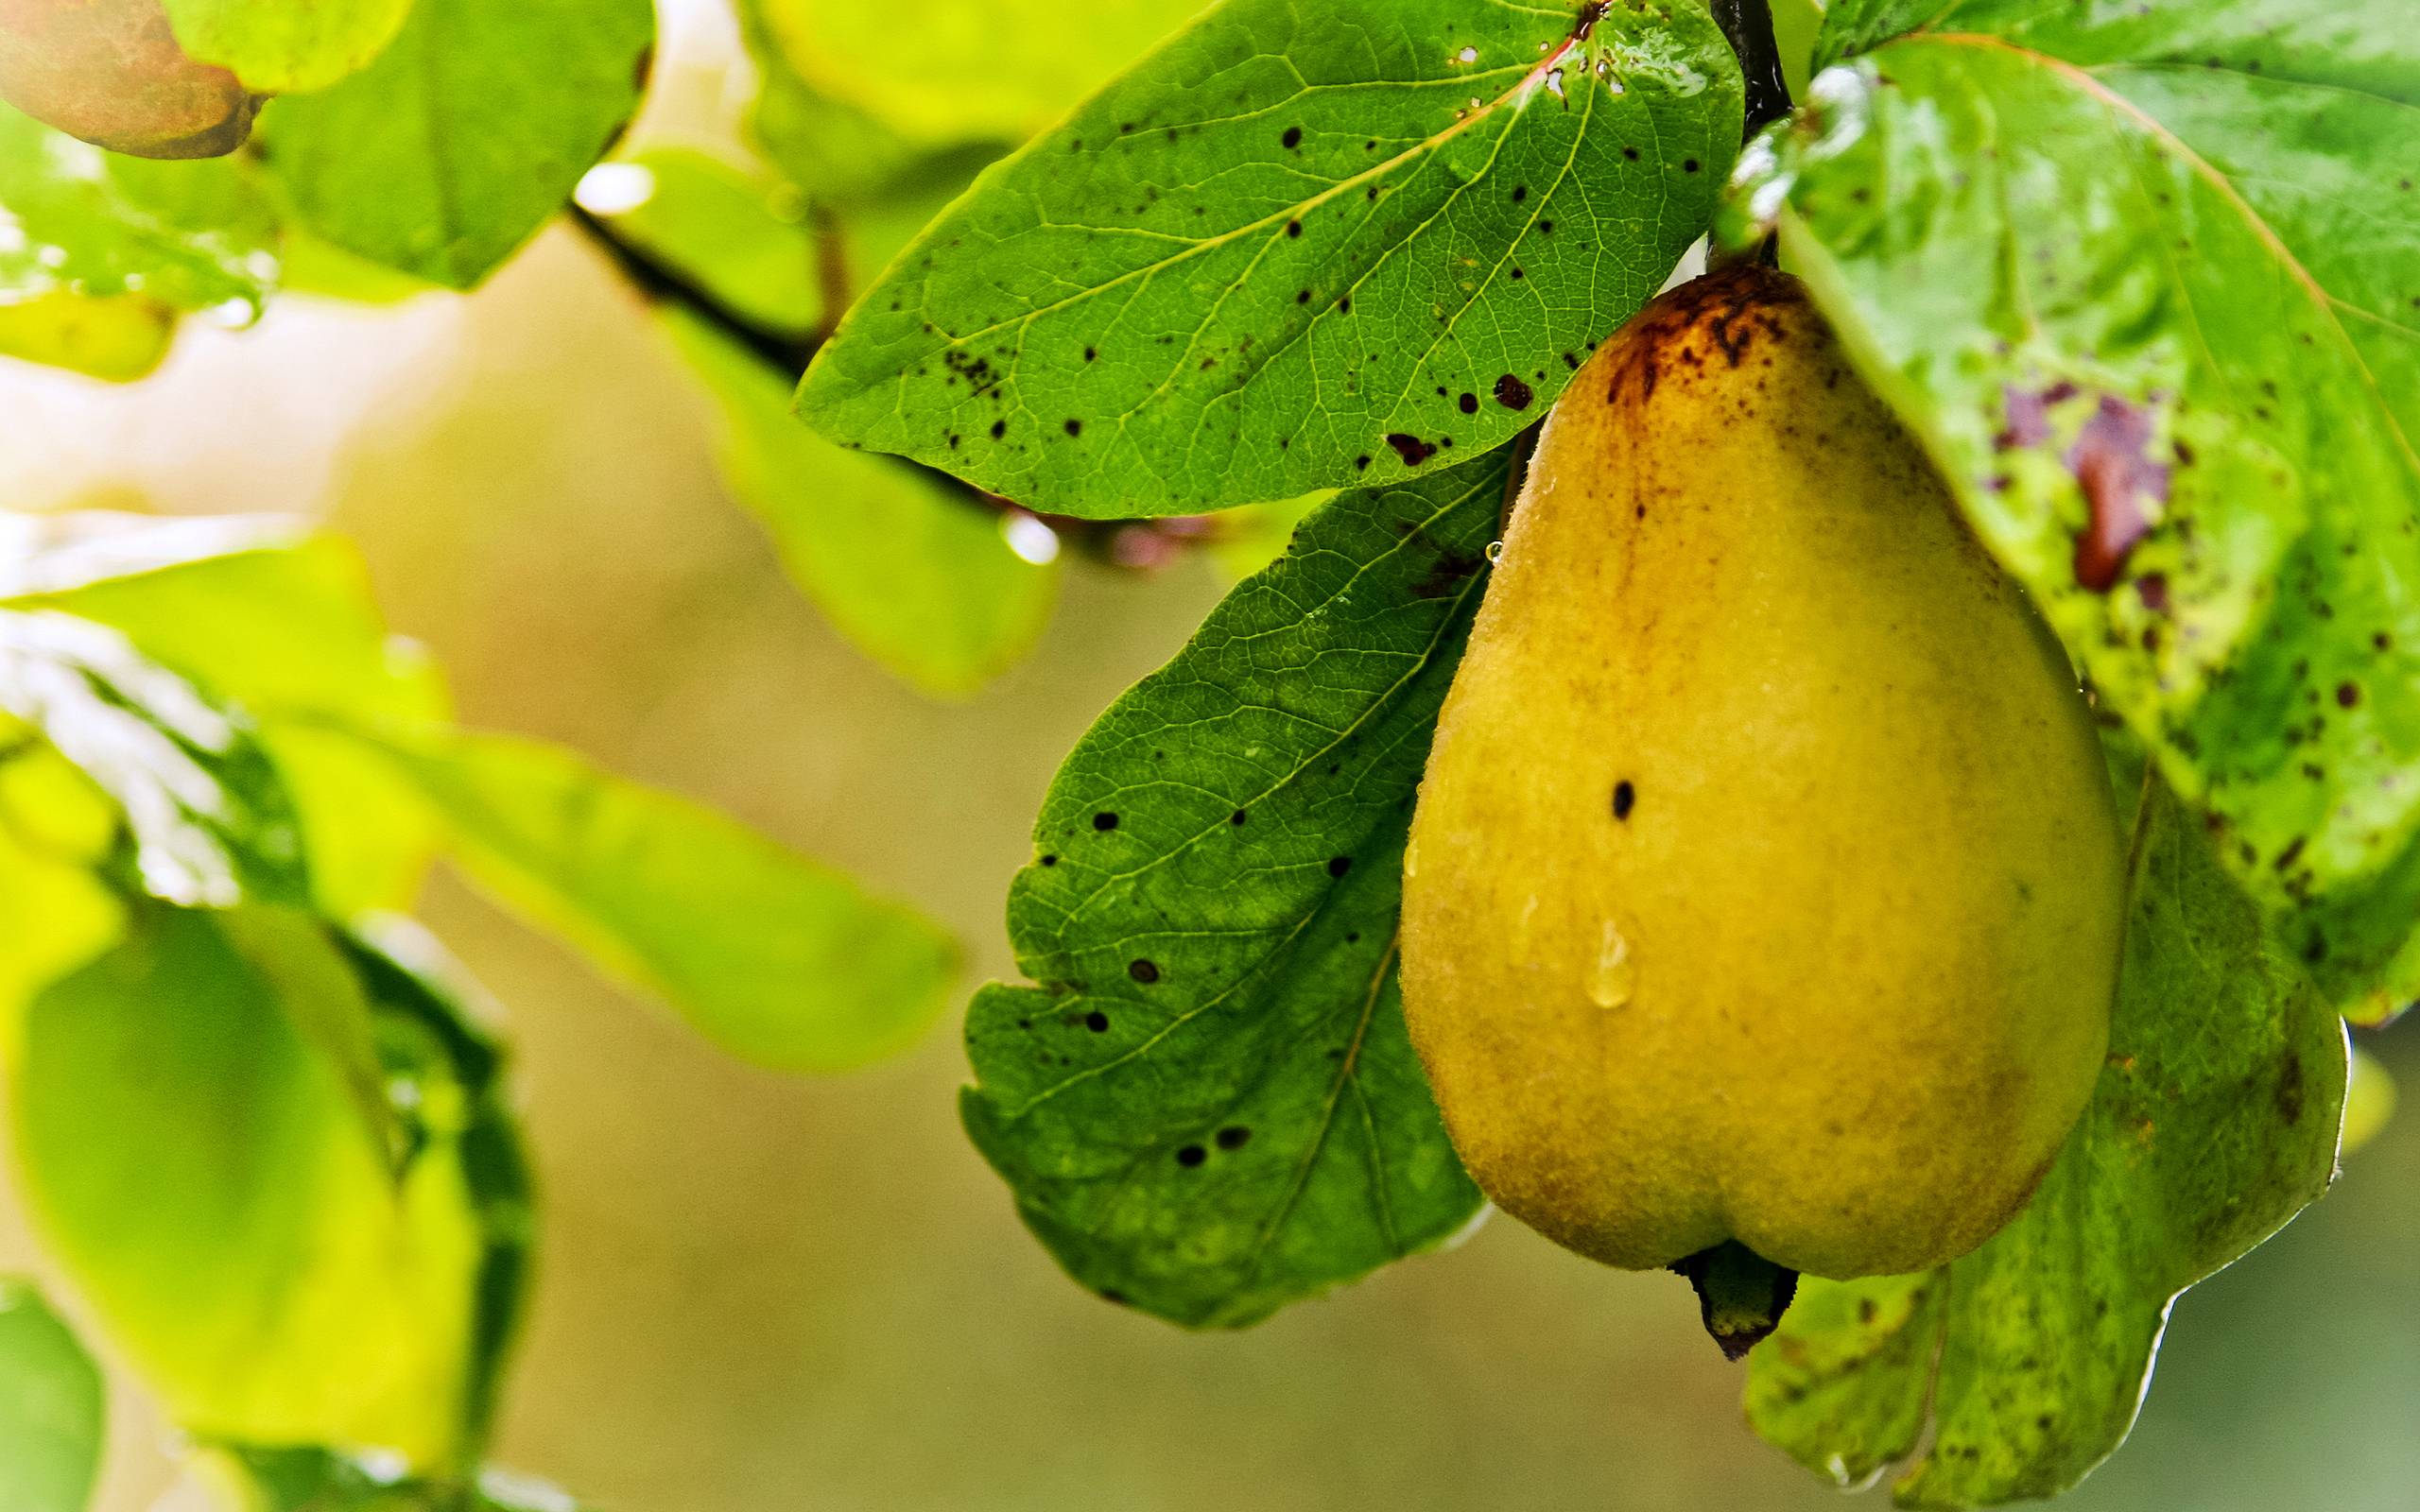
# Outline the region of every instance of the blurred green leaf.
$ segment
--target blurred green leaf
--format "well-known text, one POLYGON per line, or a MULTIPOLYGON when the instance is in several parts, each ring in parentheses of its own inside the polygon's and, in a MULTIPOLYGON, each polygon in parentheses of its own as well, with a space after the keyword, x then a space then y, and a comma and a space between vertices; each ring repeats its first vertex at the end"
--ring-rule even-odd
POLYGON ((103 1442, 105 1401, 100 1372, 69 1331, 27 1282, 0 1277, 0 1512, 84 1512, 97 1476, 103 1442))
POLYGON ((2289 957, 2263 942, 2256 912, 2216 864, 2199 820, 2162 785, 2137 814, 2125 961, 2108 1055, 2094 1101, 2029 1208, 1977 1252, 1926 1276, 1805 1282, 1778 1334, 1753 1353, 1746 1406, 1757 1430, 1812 1469, 1852 1486, 1913 1455, 1896 1483, 1896 1500, 1913 1507, 1965 1507, 2057 1495, 2073 1486, 2120 1444, 2134 1422, 2174 1297, 2254 1246, 2324 1192, 2332 1177, 2347 1062, 2342 1026, 2289 957))
POLYGON ((723 469, 735 494, 768 530, 789 575, 842 633, 882 665, 928 695, 964 698, 1025 656, 1046 626, 1056 595, 1057 564, 1035 564, 1017 556, 1002 533, 1002 517, 943 479, 890 460, 853 453, 817 436, 790 414, 786 378, 700 319, 671 311, 666 319, 682 353, 716 398, 724 421, 723 469))
POLYGON ((468 288, 482 281, 564 204, 582 174, 602 155, 635 109, 655 34, 649 0, 526 0, 507 6, 485 0, 418 0, 402 32, 368 67, 323 93, 281 99, 264 113, 257 141, 300 221, 320 237, 366 258, 448 287, 468 288))
POLYGON ((299 815, 315 899, 322 911, 339 919, 407 903, 435 853, 439 829, 413 789, 383 759, 322 727, 327 720, 410 729, 446 719, 450 704, 441 678, 422 650, 386 631, 356 553, 335 538, 309 535, 305 523, 264 516, 159 520, 89 512, 14 524, 0 540, 0 603, 63 610, 121 631, 139 650, 239 705, 261 722, 255 736, 272 759, 299 815))
POLYGON ((130 382, 149 375, 164 358, 174 336, 175 311, 140 294, 92 298, 55 288, 15 303, 0 304, 0 355, 72 370, 108 382, 130 382))
POLYGON ((944 144, 979 136, 1015 141, 1039 130, 1204 8, 1204 0, 925 0, 909 15, 881 5, 835 5, 813 0, 744 0, 760 16, 768 41, 799 77, 917 141, 944 144))
POLYGON ((698 151, 667 147, 636 155, 614 170, 634 169, 646 175, 647 195, 626 209, 595 211, 614 227, 615 234, 693 283, 721 305, 757 327, 800 341, 816 332, 824 315, 819 274, 819 248, 804 197, 796 189, 698 151))
POLYGON ((1873 49, 1818 77, 1809 110, 1749 154, 1729 234, 1741 241, 1770 222, 1875 382, 1919 431, 1993 549, 2026 581, 2108 704, 2154 747, 2165 776, 2221 827, 2229 868, 2283 918, 2291 945, 2347 1010, 2377 1017, 2420 993, 2420 32, 2393 0, 2227 0, 2145 9, 2032 0, 1866 1, 1833 8, 1824 38, 1827 56, 1873 49))
POLYGON ((1206 553, 1216 571, 1231 583, 1239 582, 1273 563, 1285 552, 1301 524, 1333 494, 1321 492, 1291 500, 1242 507, 1222 512, 1217 519, 1217 529, 1206 544, 1206 553))
POLYGON ((221 1460, 234 1469, 241 1505, 235 1512, 579 1512, 579 1503, 552 1486, 528 1478, 490 1470, 466 1488, 458 1482, 396 1475, 389 1467, 317 1448, 245 1449, 220 1452, 221 1460))
POLYGON ((1403 1025, 1394 960, 1402 852, 1432 728, 1478 603, 1509 472, 1502 453, 1397 488, 1343 493, 1312 515, 1283 559, 1232 593, 1178 657, 1111 707, 1063 765, 1035 829, 1037 859, 1015 879, 1008 915, 1020 967, 1036 987, 988 986, 974 1001, 966 1034, 977 1083, 961 1099, 969 1134, 1011 1187, 1027 1223, 1079 1281, 1102 1294, 1185 1325, 1238 1326, 1446 1239, 1472 1220, 1482 1200, 1455 1158, 1403 1025))
POLYGON ((429 1142, 396 1174, 393 1154, 367 1130, 315 1023, 335 1010, 292 994, 352 980, 320 924, 301 915, 256 909, 226 914, 181 909, 132 900, 123 944, 39 994, 28 1011, 9 1100, 23 1192, 43 1235, 116 1346, 182 1426, 207 1438, 376 1445, 421 1466, 448 1464, 461 1448, 484 1237, 455 1138, 429 1142))
POLYGON ((12 1061, 26 1004, 59 977, 91 960, 114 942, 123 921, 117 897, 93 870, 114 841, 119 816, 115 805, 79 770, 47 746, 35 746, 0 760, 0 924, 10 945, 0 953, 0 1067, 12 1061))
POLYGON ((537 1221, 533 1178, 516 1119, 509 1107, 503 1049, 480 1028, 467 1003, 467 978, 431 936, 408 920, 389 919, 368 934, 344 936, 341 943, 372 1007, 379 1057, 397 1097, 408 1160, 423 1158, 431 1150, 447 1151, 458 1163, 481 1246, 464 1367, 461 1413, 465 1456, 482 1449, 494 1414, 507 1357, 519 1325, 533 1263, 537 1221))
POLYGON ((977 183, 861 300, 806 374, 803 412, 836 440, 912 456, 1035 508, 1096 518, 1182 513, 1404 477, 1456 444, 1466 454, 1496 445, 1540 416, 1590 348, 1651 297, 1709 218, 1741 129, 1741 82, 1730 48, 1703 10, 1687 3, 1615 9, 1575 33, 1573 8, 1468 7, 1458 0, 1355 0, 1307 9, 1288 0, 1230 0, 977 183))
POLYGON ((2394 1118, 2399 1093, 2394 1074, 2381 1059, 2365 1049, 2355 1049, 2346 1096, 2340 1153, 2347 1155, 2362 1147, 2382 1133, 2394 1118))
POLYGON ((925 144, 901 135, 869 111, 822 92, 803 78, 766 24, 763 0, 739 0, 737 10, 743 41, 758 74, 758 92, 749 116, 750 134, 792 184, 819 205, 846 208, 855 225, 875 220, 897 234, 883 233, 881 255, 866 258, 863 272, 878 272, 941 206, 963 190, 978 170, 1011 149, 1014 137, 1006 133, 925 144))
POLYGON ((412 7, 413 0, 163 0, 180 45, 189 56, 231 70, 252 91, 268 94, 319 91, 361 69, 393 40, 412 7))
POLYGON ((700 804, 608 775, 556 747, 495 735, 383 740, 381 747, 446 817, 471 875, 522 915, 570 942, 614 974, 660 995, 699 1031, 735 1056, 776 1070, 827 1072, 860 1066, 912 1044, 939 1012, 958 965, 954 944, 936 925, 907 907, 870 897, 846 877, 700 804))
POLYGON ((440 286, 410 274, 388 267, 337 247, 300 228, 288 226, 282 243, 282 291, 288 296, 307 296, 351 303, 391 306, 437 290, 440 286))
POLYGON ((142 886, 155 896, 181 903, 229 906, 244 900, 300 902, 310 893, 302 833, 290 800, 247 714, 216 700, 142 653, 122 635, 103 626, 57 611, 0 610, 0 708, 30 727, 117 802, 135 844, 134 869, 142 886))
POLYGON ((680 148, 640 153, 614 170, 636 169, 648 175, 646 197, 627 209, 593 208, 616 235, 752 324, 803 346, 840 317, 827 296, 856 289, 879 273, 994 155, 994 148, 977 146, 906 162, 864 199, 829 199, 767 173, 748 171, 714 157, 680 148))
POLYGON ((115 155, 40 125, 13 109, 0 104, 0 301, 14 302, 59 290, 101 299, 135 293, 180 310, 230 308, 247 318, 256 313, 277 275, 274 216, 233 159, 164 163, 115 155))

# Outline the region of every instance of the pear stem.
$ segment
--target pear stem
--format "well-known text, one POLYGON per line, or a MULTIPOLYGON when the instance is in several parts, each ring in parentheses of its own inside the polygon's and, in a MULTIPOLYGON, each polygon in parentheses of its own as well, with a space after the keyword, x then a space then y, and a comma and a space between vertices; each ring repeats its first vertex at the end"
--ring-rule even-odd
POLYGON ((1700 1297, 1703 1325, 1727 1358, 1736 1362, 1776 1330, 1796 1291, 1799 1272, 1773 1263, 1733 1240, 1677 1262, 1671 1268, 1688 1280, 1700 1297))

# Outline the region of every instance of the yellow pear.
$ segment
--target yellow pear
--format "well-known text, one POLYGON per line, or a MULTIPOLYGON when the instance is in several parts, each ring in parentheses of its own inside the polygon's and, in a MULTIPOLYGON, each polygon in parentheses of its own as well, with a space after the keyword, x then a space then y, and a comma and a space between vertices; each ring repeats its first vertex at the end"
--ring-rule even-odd
POLYGON ((1619 1267, 1661 1267, 1732 1241, 1785 1268, 1839 1279, 1926 1269, 1974 1248, 2023 1207, 2085 1104, 2105 1050, 2123 919, 2123 846, 2090 713, 2067 662, 2019 590, 1970 537, 1923 454, 1855 374, 1795 279, 1742 265, 1668 292, 1586 364, 1546 424, 1426 770, 1405 866, 1401 976, 1408 1022, 1460 1154, 1496 1204, 1567 1247, 1619 1267))

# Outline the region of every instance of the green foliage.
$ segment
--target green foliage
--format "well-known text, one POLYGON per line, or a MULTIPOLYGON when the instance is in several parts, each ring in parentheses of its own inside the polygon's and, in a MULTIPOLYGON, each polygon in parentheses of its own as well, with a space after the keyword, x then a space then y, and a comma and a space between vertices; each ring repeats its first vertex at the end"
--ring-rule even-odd
POLYGON ((192 57, 229 69, 255 93, 286 93, 324 89, 366 65, 397 35, 415 0, 162 0, 181 46, 192 57))
POLYGON ((370 1463, 320 1449, 244 1449, 215 1455, 237 1489, 238 1512, 580 1512, 577 1503, 552 1486, 522 1477, 491 1471, 468 1480, 399 1475, 386 1465, 370 1463))
POLYGON ((1728 47, 1704 13, 1686 3, 1611 10, 1579 37, 1570 11, 1403 0, 1232 0, 979 181, 869 291, 806 374, 803 412, 834 438, 925 461, 1033 507, 1089 517, 1181 513, 1406 477, 1456 444, 1466 453, 1498 444, 1541 415, 1590 347, 1651 295, 1707 220, 1740 129, 1740 77, 1728 47))
POLYGON ((965 697, 1026 655, 1046 624, 1055 599, 1057 565, 1029 563, 1012 552, 1001 530, 1002 518, 944 476, 849 451, 808 431, 789 413, 789 383, 784 375, 692 317, 675 315, 669 324, 681 351, 717 400, 724 417, 724 471, 735 498, 767 528, 790 576, 850 641, 909 684, 938 697, 965 697))
POLYGON ((1844 4, 1827 18, 1824 56, 1852 58, 1819 77, 1809 111, 1758 143, 1744 178, 1740 237, 1772 223, 1875 380, 1923 435, 1985 540, 2028 584, 2108 702, 2152 745, 2169 782, 2211 815, 2237 879, 2278 912, 2290 944, 2346 1009, 2377 1017, 2420 993, 2420 788, 2408 780, 2420 757, 2420 617, 2407 587, 2419 573, 2420 355, 2411 248, 2420 232, 2420 38, 2384 0, 2349 7, 2240 0, 2141 12, 2029 0, 1965 0, 1949 8, 1844 4))
MULTIPOLYGON (((802 79, 769 30, 760 0, 739 0, 737 9, 749 52, 762 77, 749 125, 757 143, 792 183, 818 203, 847 208, 854 219, 879 218, 901 231, 890 251, 905 244, 982 166, 1009 148, 1017 134, 985 135, 938 146, 918 144, 888 127, 871 112, 827 94, 802 79)), ((868 265, 870 272, 886 264, 888 255, 868 265)))
POLYGON ((416 1149, 392 1138, 392 1118, 369 1123, 333 1044, 339 1036, 371 1043, 373 1011, 338 946, 306 915, 254 907, 214 914, 130 899, 119 944, 33 999, 9 1093, 23 1192, 47 1240, 112 1335, 182 1424, 207 1436, 383 1445, 420 1464, 448 1464, 464 1445, 475 1289, 483 1245, 457 1129, 431 1130, 416 1149))
POLYGON ((382 740, 382 749, 444 816, 466 867, 505 902, 569 940, 614 973, 662 995, 700 1032, 735 1055, 779 1071, 845 1070, 896 1052, 918 1038, 939 1012, 957 968, 955 944, 920 914, 868 895, 840 874, 689 801, 614 778, 554 747, 509 737, 455 735, 382 740))
POLYGON ((94 299, 60 288, 0 307, 0 355, 61 368, 110 382, 130 382, 148 375, 165 356, 174 331, 175 314, 168 306, 136 294, 94 299))
POLYGON ((97 1476, 103 1437, 105 1403, 99 1372, 70 1332, 28 1283, 0 1277, 0 1512, 83 1512, 97 1476))
POLYGON ((260 146, 299 222, 325 240, 378 263, 455 289, 475 286, 553 215, 634 112, 655 36, 649 0, 528 0, 507 6, 481 0, 417 0, 403 29, 371 65, 323 93, 279 100, 263 116, 260 146))
POLYGON ((436 826, 383 761, 323 727, 332 722, 410 727, 447 718, 449 702, 437 673, 416 647, 389 635, 375 614, 360 562, 337 541, 306 536, 293 521, 233 518, 169 522, 85 514, 43 524, 51 541, 22 544, 18 582, 0 581, 0 596, 19 607, 61 611, 120 631, 144 654, 238 704, 263 724, 251 735, 274 761, 281 784, 298 811, 313 898, 329 917, 344 919, 407 904, 437 848, 436 826))
POLYGON ((1069 757, 1036 826, 1037 860, 1020 873, 1011 896, 1011 934, 1032 988, 990 986, 975 1000, 966 1035, 978 1082, 962 1102, 969 1133, 1013 1187, 1025 1220, 1082 1284, 1187 1325, 1238 1325, 1452 1236, 1478 1211, 1479 1195, 1455 1160, 1400 1019, 1394 933, 1405 835, 1431 730, 1476 610, 1509 472, 1500 455, 1401 486, 1343 494, 1313 514, 1283 559, 1233 593, 1182 654, 1115 704, 1069 757))
POLYGON ((58 291, 94 298, 135 293, 178 310, 232 308, 255 315, 276 275, 273 215, 233 160, 157 163, 112 154, 43 126, 11 108, 0 104, 0 212, 19 234, 0 238, 0 304, 58 291))
POLYGON ((0 706, 79 769, 121 809, 133 838, 135 876, 146 891, 180 903, 227 905, 247 895, 297 903, 310 892, 299 822, 248 717, 150 662, 116 632, 69 614, 0 610, 0 706))
POLYGON ((2219 868, 2199 823, 2165 787, 2153 783, 2136 814, 2126 963, 2107 1059, 2093 1103, 2028 1210, 1975 1253, 1927 1276, 1805 1283, 1776 1339, 1754 1355, 1746 1404, 1756 1429, 1810 1468, 1852 1486, 1910 1457, 1895 1492, 1907 1506, 1962 1507, 2055 1495, 2072 1486, 2121 1442, 2133 1422, 2175 1296, 2251 1248, 2323 1192, 2333 1175, 2347 1065, 2343 1027, 2288 956, 2263 942, 2256 911, 2219 868))
POLYGON ((826 312, 818 276, 821 250, 804 195, 777 180, 692 149, 667 148, 636 155, 628 163, 648 175, 645 198, 626 210, 599 210, 624 240, 690 279, 721 306, 768 333, 793 340, 808 338, 834 311, 826 312))
POLYGON ((882 5, 832 5, 811 0, 741 0, 758 18, 776 56, 802 78, 912 139, 942 145, 981 138, 1019 139, 1043 128, 1203 8, 1199 0, 928 0, 908 16, 882 5))

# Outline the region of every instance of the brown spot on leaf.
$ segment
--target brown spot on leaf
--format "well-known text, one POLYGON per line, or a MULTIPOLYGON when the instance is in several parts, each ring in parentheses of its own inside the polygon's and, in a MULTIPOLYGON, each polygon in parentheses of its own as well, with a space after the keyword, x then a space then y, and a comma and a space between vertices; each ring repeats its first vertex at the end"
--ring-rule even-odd
POLYGON ((2129 556, 2150 528, 2152 511, 2167 502, 2170 470, 2167 464, 2151 460, 2152 417, 2146 407, 2105 394, 2065 458, 2084 494, 2090 515, 2076 542, 2073 567, 2078 583, 2095 592, 2106 592, 2117 583, 2129 556))
POLYGON ((1387 444, 1395 451, 1407 466, 1417 467, 1434 455, 1437 448, 1414 436, 1403 433, 1391 433, 1384 438, 1387 444))

